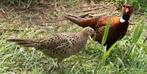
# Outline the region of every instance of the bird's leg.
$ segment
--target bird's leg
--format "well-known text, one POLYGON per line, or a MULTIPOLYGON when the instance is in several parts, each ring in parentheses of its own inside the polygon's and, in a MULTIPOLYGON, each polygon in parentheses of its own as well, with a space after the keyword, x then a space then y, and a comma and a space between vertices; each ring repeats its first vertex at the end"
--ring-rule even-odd
POLYGON ((48 72, 50 73, 54 71, 58 68, 58 64, 52 64, 50 67, 48 72))
POLYGON ((113 42, 107 42, 106 47, 107 52, 111 46, 115 43, 115 41, 113 42))
POLYGON ((108 45, 107 43, 106 48, 107 52, 111 46, 112 45, 108 45))
POLYGON ((62 61, 58 60, 57 61, 57 65, 59 69, 61 66, 62 61))
POLYGON ((105 45, 104 48, 104 52, 108 51, 107 50, 107 45, 105 45))
POLYGON ((62 59, 58 59, 57 61, 57 65, 58 65, 57 69, 59 73, 60 74, 64 74, 64 68, 62 63, 62 59))
POLYGON ((52 65, 48 72, 51 73, 56 71, 57 72, 60 74, 63 74, 62 61, 62 59, 57 59, 56 64, 52 65))

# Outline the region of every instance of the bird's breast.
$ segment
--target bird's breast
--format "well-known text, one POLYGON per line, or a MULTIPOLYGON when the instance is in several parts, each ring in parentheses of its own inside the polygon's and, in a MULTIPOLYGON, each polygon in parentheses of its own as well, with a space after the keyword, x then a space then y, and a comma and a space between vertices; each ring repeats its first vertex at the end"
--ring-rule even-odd
MULTIPOLYGON (((113 26, 115 25, 111 26, 110 26, 108 35, 107 40, 108 41, 115 41, 121 38, 126 34, 128 26, 127 24, 120 24, 122 25, 117 25, 113 26)), ((95 40, 101 43, 104 33, 105 29, 105 27, 103 27, 99 28, 96 32, 97 32, 97 36, 95 40)))

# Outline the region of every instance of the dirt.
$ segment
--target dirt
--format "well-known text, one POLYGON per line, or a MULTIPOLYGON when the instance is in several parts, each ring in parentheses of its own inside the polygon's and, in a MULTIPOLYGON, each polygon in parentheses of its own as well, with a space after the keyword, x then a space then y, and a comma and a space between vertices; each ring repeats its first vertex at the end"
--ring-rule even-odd
MULTIPOLYGON (((2 24, 5 23, 12 25, 27 26, 28 28, 28 26, 32 27, 37 26, 41 27, 44 26, 51 26, 56 25, 60 26, 66 24, 67 20, 63 17, 65 12, 66 13, 67 13, 79 16, 86 14, 88 14, 90 16, 109 15, 107 16, 117 15, 118 17, 121 13, 120 8, 119 10, 113 2, 100 2, 96 4, 95 3, 91 3, 81 2, 82 3, 77 3, 77 5, 72 7, 68 7, 64 5, 60 4, 40 4, 32 6, 28 7, 30 8, 16 7, 18 8, 14 7, 1 6, 0 13, 0 21, 2 24)), ((0 28, 4 27, 1 24, 0 28)))

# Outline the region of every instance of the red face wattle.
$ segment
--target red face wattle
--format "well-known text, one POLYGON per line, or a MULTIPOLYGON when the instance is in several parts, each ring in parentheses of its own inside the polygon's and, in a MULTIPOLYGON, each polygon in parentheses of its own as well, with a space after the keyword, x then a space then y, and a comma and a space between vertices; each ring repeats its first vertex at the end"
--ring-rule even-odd
POLYGON ((123 5, 122 9, 124 14, 129 14, 130 16, 133 12, 133 7, 129 5, 123 5))

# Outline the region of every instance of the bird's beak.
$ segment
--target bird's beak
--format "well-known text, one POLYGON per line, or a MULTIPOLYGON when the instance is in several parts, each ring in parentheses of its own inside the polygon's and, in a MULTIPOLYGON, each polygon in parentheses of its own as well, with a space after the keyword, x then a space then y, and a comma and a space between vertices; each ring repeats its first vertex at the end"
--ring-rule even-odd
POLYGON ((91 35, 91 37, 94 41, 96 38, 96 33, 95 33, 91 35))

